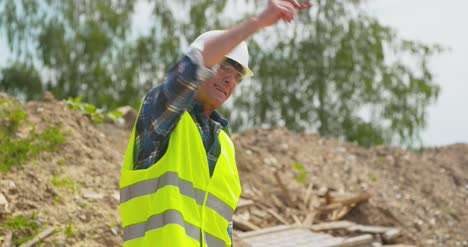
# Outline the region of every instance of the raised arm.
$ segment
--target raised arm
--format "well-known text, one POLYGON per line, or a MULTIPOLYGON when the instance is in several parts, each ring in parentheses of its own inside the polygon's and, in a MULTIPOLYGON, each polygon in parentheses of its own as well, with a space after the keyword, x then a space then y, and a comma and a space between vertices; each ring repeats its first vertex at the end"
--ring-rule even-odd
POLYGON ((206 43, 207 49, 202 50, 203 64, 207 67, 211 67, 223 61, 224 55, 228 53, 240 43, 256 32, 264 28, 275 24, 281 20, 288 22, 290 22, 295 18, 297 11, 304 8, 308 8, 312 6, 310 2, 299 3, 294 0, 270 0, 265 10, 257 16, 249 19, 230 29, 226 32, 211 40, 206 43))

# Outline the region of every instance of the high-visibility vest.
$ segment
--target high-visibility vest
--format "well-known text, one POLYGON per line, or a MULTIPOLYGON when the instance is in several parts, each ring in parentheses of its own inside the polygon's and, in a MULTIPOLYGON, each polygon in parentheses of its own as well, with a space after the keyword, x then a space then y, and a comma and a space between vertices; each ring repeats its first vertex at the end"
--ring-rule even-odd
POLYGON ((131 247, 135 246, 170 247, 206 247, 231 246, 231 240, 227 230, 239 200, 241 192, 240 182, 235 159, 234 146, 228 135, 221 130, 218 136, 221 147, 221 153, 217 161, 213 175, 210 177, 207 157, 199 129, 189 113, 185 112, 171 134, 167 150, 163 157, 151 167, 141 170, 133 170, 133 150, 135 134, 134 126, 126 153, 120 181, 120 210, 124 236, 124 246, 131 247))

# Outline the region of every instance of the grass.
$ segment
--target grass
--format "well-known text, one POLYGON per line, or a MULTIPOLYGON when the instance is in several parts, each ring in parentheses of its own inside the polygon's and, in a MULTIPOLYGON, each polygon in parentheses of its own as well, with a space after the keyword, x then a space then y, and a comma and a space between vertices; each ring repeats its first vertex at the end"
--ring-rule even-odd
POLYGON ((70 223, 66 226, 64 233, 67 238, 72 238, 76 235, 76 231, 74 226, 70 223))
POLYGON ((74 181, 72 179, 68 178, 63 178, 61 179, 57 176, 59 175, 54 175, 50 182, 53 185, 56 187, 66 188, 70 188, 74 194, 76 191, 76 185, 74 181))
POLYGON ((5 229, 13 232, 13 237, 12 242, 17 245, 22 244, 32 239, 39 231, 40 223, 37 219, 37 213, 33 213, 29 215, 19 215, 14 217, 10 216, 0 226, 5 229))
POLYGON ((20 127, 28 125, 27 119, 28 115, 23 109, 21 103, 15 99, 10 100, 0 100, 0 172, 8 172, 12 167, 21 165, 32 159, 42 152, 53 152, 57 150, 60 145, 66 141, 65 136, 61 129, 60 125, 49 127, 39 133, 34 127, 26 137, 19 137, 17 133, 20 127))

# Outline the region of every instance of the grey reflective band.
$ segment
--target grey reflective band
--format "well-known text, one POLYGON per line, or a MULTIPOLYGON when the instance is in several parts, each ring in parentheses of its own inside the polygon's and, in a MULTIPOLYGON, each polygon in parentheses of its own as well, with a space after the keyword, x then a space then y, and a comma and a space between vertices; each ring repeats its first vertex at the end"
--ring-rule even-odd
POLYGON ((212 209, 222 216, 229 222, 230 222, 232 217, 234 213, 234 210, 229 206, 225 203, 216 197, 210 194, 208 194, 208 197, 207 201, 206 206, 212 209))
MULTIPOLYGON (((120 192, 120 204, 124 203, 134 198, 152 194, 165 186, 170 185, 178 187, 181 194, 191 198, 195 199, 198 205, 202 206, 205 194, 204 191, 194 188, 192 183, 179 178, 177 173, 173 172, 168 172, 157 178, 140 182, 121 189, 120 192)), ((221 200, 209 193, 208 196, 206 206, 212 209, 222 216, 226 221, 230 222, 234 211, 232 208, 221 200)))
POLYGON ((206 243, 208 247, 225 247, 226 245, 223 240, 217 238, 213 236, 208 233, 205 232, 205 243, 206 243))
POLYGON ((161 228, 169 224, 176 224, 182 226, 185 230, 186 234, 192 238, 200 242, 200 229, 197 227, 185 221, 181 213, 175 210, 168 210, 162 213, 152 216, 148 221, 141 223, 133 225, 128 226, 123 229, 123 238, 124 242, 134 239, 144 237, 145 232, 156 229, 161 228))
POLYGON ((158 178, 143 181, 127 187, 120 189, 120 203, 123 203, 134 198, 141 196, 148 195, 154 193, 159 189, 167 185, 175 186, 179 188, 181 194, 192 198, 196 200, 199 205, 202 205, 205 193, 204 191, 197 189, 193 187, 192 183, 178 178, 178 174, 174 172, 168 172, 158 178))

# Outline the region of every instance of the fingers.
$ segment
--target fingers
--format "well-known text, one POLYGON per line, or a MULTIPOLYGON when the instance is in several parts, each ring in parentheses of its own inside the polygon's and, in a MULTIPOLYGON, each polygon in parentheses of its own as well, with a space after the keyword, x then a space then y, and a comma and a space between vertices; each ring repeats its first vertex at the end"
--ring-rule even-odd
POLYGON ((309 1, 301 3, 300 2, 300 7, 297 9, 301 9, 308 8, 312 7, 312 3, 309 1))
POLYGON ((281 19, 287 22, 289 22, 293 21, 297 13, 297 10, 295 6, 287 1, 283 1, 279 3, 278 6, 281 10, 281 14, 282 18, 281 19))
POLYGON ((284 21, 289 22, 293 21, 296 15, 298 10, 306 8, 310 8, 312 5, 310 1, 305 2, 301 3, 295 0, 284 0, 282 1, 277 1, 277 6, 281 11, 281 19, 284 21))
POLYGON ((307 2, 300 3, 296 0, 285 0, 285 1, 290 3, 297 9, 310 8, 312 5, 313 4, 309 1, 305 1, 307 2))
POLYGON ((301 6, 301 5, 298 1, 294 0, 286 0, 286 2, 288 2, 292 4, 295 8, 300 8, 301 6))

